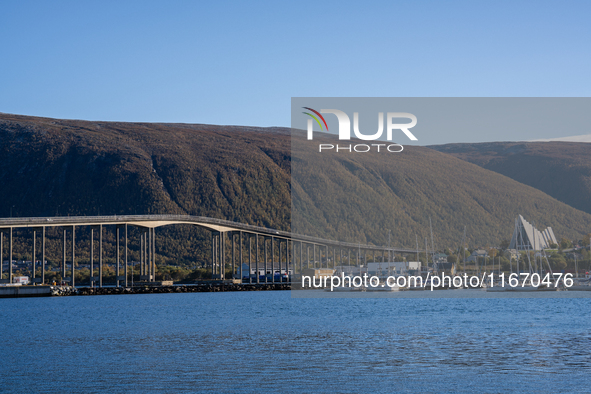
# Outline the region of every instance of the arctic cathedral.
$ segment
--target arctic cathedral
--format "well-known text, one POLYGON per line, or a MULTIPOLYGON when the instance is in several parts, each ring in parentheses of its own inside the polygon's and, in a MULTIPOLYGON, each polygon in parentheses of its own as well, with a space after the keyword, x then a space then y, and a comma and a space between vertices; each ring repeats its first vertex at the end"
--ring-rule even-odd
POLYGON ((553 244, 558 244, 552 229, 551 227, 547 227, 544 231, 541 232, 528 222, 520 215, 515 220, 515 229, 510 244, 509 249, 524 250, 540 250, 549 248, 553 244))

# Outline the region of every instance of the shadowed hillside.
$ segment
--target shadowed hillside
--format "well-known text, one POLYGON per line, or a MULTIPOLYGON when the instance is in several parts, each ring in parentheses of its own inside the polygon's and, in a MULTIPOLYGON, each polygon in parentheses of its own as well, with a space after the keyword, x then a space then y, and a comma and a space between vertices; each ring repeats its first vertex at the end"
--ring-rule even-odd
POLYGON ((0 153, 4 159, 0 163, 0 181, 6 191, 0 210, 0 217, 12 216, 97 215, 159 213, 175 213, 208 216, 246 222, 263 226, 287 229, 289 220, 289 135, 283 130, 240 127, 225 127, 201 125, 94 122, 61 120, 5 115, 0 115, 0 153))
POLYGON ((464 144, 453 144, 430 146, 430 148, 446 153, 509 177, 517 181, 538 189, 563 202, 587 213, 591 213, 591 143, 549 142, 496 142, 492 143, 464 144))

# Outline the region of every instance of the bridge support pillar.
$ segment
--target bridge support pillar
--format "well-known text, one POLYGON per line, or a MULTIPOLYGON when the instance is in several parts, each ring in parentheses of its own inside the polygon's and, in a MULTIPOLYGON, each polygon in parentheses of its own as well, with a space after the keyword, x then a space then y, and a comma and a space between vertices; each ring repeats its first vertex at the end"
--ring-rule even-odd
MULTIPOLYGON (((143 233, 143 237, 144 265, 144 275, 146 275, 150 275, 149 270, 149 262, 148 241, 148 229, 144 229, 143 233)), ((150 280, 149 276, 148 277, 148 281, 150 280)))
POLYGON ((152 261, 153 257, 152 248, 152 232, 150 228, 148 228, 147 231, 146 237, 148 242, 147 243, 148 251, 147 258, 148 280, 150 282, 151 282, 155 279, 152 277, 152 261))
MULTIPOLYGON (((279 270, 281 273, 282 267, 282 243, 280 238, 279 243, 279 254, 278 258, 279 270)), ((283 280, 281 279, 280 279, 281 281, 283 280)))
POLYGON ((63 229, 63 247, 62 266, 62 280, 66 278, 66 231, 67 231, 65 227, 63 229))
POLYGON ((119 282, 120 276, 120 226, 116 224, 116 287, 119 288, 120 286, 120 280, 119 282))
POLYGON ((232 271, 231 275, 232 279, 234 279, 236 274, 235 271, 235 232, 231 231, 229 234, 231 238, 231 247, 232 271))
POLYGON ((156 246, 155 228, 152 228, 152 257, 153 255, 152 264, 152 280, 155 281, 156 279, 156 246))
POLYGON ((249 264, 249 274, 248 272, 249 278, 249 282, 251 285, 252 281, 252 235, 250 234, 248 234, 248 238, 249 246, 248 250, 249 252, 249 260, 248 258, 249 264))
POLYGON ((75 287, 75 226, 72 226, 72 267, 71 271, 72 275, 71 281, 72 287, 75 287))
POLYGON ((13 253, 13 229, 14 228, 10 227, 9 234, 9 283, 13 283, 13 271, 12 267, 13 253))
POLYGON ((102 229, 102 225, 99 225, 99 287, 102 288, 103 286, 103 265, 102 240, 102 236, 103 232, 102 229))
POLYGON ((259 238, 258 234, 255 235, 256 249, 255 261, 256 279, 256 283, 259 284, 260 282, 259 262, 259 238))
MULTIPOLYGON (((36 231, 37 230, 33 229, 33 237, 32 264, 32 278, 35 279, 36 277, 36 266, 35 262, 36 252, 36 231)), ((33 283, 35 286, 35 282, 33 279, 33 283)))
POLYGON ((144 255, 145 250, 144 237, 145 232, 143 228, 140 228, 140 281, 141 281, 145 280, 141 277, 145 276, 145 253, 144 255))
POLYGON ((1 229, 0 232, 0 280, 4 279, 3 278, 3 236, 4 233, 1 229))
POLYGON ((240 257, 239 262, 240 266, 239 273, 240 283, 242 283, 243 277, 243 271, 242 273, 243 265, 243 232, 241 231, 239 232, 239 236, 240 248, 239 246, 240 253, 240 257))
POLYGON ((266 284, 268 279, 267 277, 267 273, 268 273, 267 269, 268 251, 268 247, 267 242, 268 238, 263 236, 264 250, 264 264, 263 262, 264 270, 264 281, 266 284))
POLYGON ((125 224, 125 271, 125 286, 127 289, 128 285, 128 226, 129 225, 125 224))
POLYGON ((216 244, 216 236, 214 232, 212 232, 212 239, 211 258, 211 275, 212 279, 215 279, 215 273, 216 255, 216 249, 217 251, 216 244))
POLYGON ((41 279, 41 283, 44 284, 45 282, 45 230, 46 230, 44 226, 42 229, 42 263, 41 261, 42 266, 42 270, 41 275, 42 275, 41 279))
POLYGON ((94 287, 94 227, 91 226, 90 231, 90 268, 89 283, 89 287, 92 288, 94 287))
POLYGON ((219 271, 220 279, 223 280, 225 276, 225 241, 224 232, 220 232, 220 240, 219 244, 220 248, 220 259, 219 257, 220 263, 220 269, 219 271))
MULTIPOLYGON (((272 283, 275 283, 275 271, 274 267, 275 253, 275 238, 273 237, 271 237, 271 254, 272 258, 271 259, 271 263, 272 283)), ((280 260, 279 261, 279 271, 281 271, 281 267, 280 260)), ((279 275, 280 279, 281 282, 281 275, 279 275)))
POLYGON ((0 280, 4 279, 3 278, 3 236, 4 233, 1 229, 0 232, 0 280))

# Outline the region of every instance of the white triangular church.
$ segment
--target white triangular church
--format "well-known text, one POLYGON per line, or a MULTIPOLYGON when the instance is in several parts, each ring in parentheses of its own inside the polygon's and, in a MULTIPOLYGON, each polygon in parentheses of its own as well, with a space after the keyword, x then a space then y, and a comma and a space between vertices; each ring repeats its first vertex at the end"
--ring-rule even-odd
POLYGON ((540 250, 550 248, 550 244, 558 244, 552 229, 551 227, 546 228, 545 230, 541 232, 524 219, 522 215, 519 215, 515 220, 515 229, 510 244, 509 249, 524 250, 540 250))

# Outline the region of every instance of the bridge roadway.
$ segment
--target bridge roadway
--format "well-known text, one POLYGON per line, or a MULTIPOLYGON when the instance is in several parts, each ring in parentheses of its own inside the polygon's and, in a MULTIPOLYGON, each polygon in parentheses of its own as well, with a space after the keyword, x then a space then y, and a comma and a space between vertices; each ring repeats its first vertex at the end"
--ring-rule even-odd
MULTIPOLYGON (((94 234, 96 230, 99 238, 99 277, 91 276, 89 285, 103 287, 102 260, 102 226, 116 225, 116 286, 128 285, 128 247, 127 226, 132 226, 142 229, 140 240, 140 280, 154 281, 156 263, 155 228, 170 225, 185 224, 197 226, 212 231, 212 278, 223 279, 225 263, 225 235, 231 238, 232 262, 232 272, 242 276, 244 236, 248 241, 248 251, 249 269, 252 274, 252 237, 256 239, 255 264, 255 273, 267 272, 267 258, 268 248, 267 241, 271 241, 271 272, 275 272, 275 241, 279 242, 279 272, 290 273, 297 269, 297 245, 299 245, 299 273, 304 270, 304 245, 307 257, 306 266, 310 269, 310 246, 313 250, 313 268, 317 266, 316 251, 322 256, 320 248, 325 248, 326 269, 328 267, 329 248, 332 248, 333 268, 338 258, 337 248, 340 252, 340 261, 343 262, 343 251, 347 251, 349 263, 352 250, 357 251, 358 264, 362 250, 365 262, 368 252, 373 252, 374 260, 377 252, 382 252, 382 260, 385 252, 400 253, 416 253, 417 249, 412 249, 361 244, 331 240, 215 218, 184 215, 114 215, 106 216, 31 217, 27 218, 0 218, 0 273, 3 272, 3 237, 7 233, 9 240, 9 261, 12 261, 12 234, 14 228, 31 228, 33 233, 32 260, 35 261, 37 244, 36 239, 37 232, 41 231, 42 245, 42 257, 41 261, 45 262, 45 228, 50 227, 63 227, 63 245, 62 278, 75 286, 75 227, 91 226, 90 269, 94 276, 94 234), (72 245, 71 256, 71 276, 66 278, 66 233, 69 228, 71 232, 72 245), (120 275, 120 247, 121 229, 124 236, 125 275, 120 275), (264 240, 264 268, 259 266, 259 236, 264 240), (239 236, 239 269, 235 271, 235 256, 236 236, 239 236), (282 243, 285 243, 285 259, 283 260, 282 243), (292 254, 287 250, 291 242, 292 254), (284 260, 286 269, 281 267, 284 260)), ((42 264, 42 278, 36 278, 34 268, 32 274, 34 283, 44 283, 45 271, 45 264, 42 264)), ((0 282, 8 283, 13 281, 12 264, 9 264, 8 280, 4 280, 0 276, 0 282)), ((256 278, 249 279, 259 284, 260 276, 264 276, 255 274, 256 278)), ((322 268, 322 258, 319 264, 322 268)))

